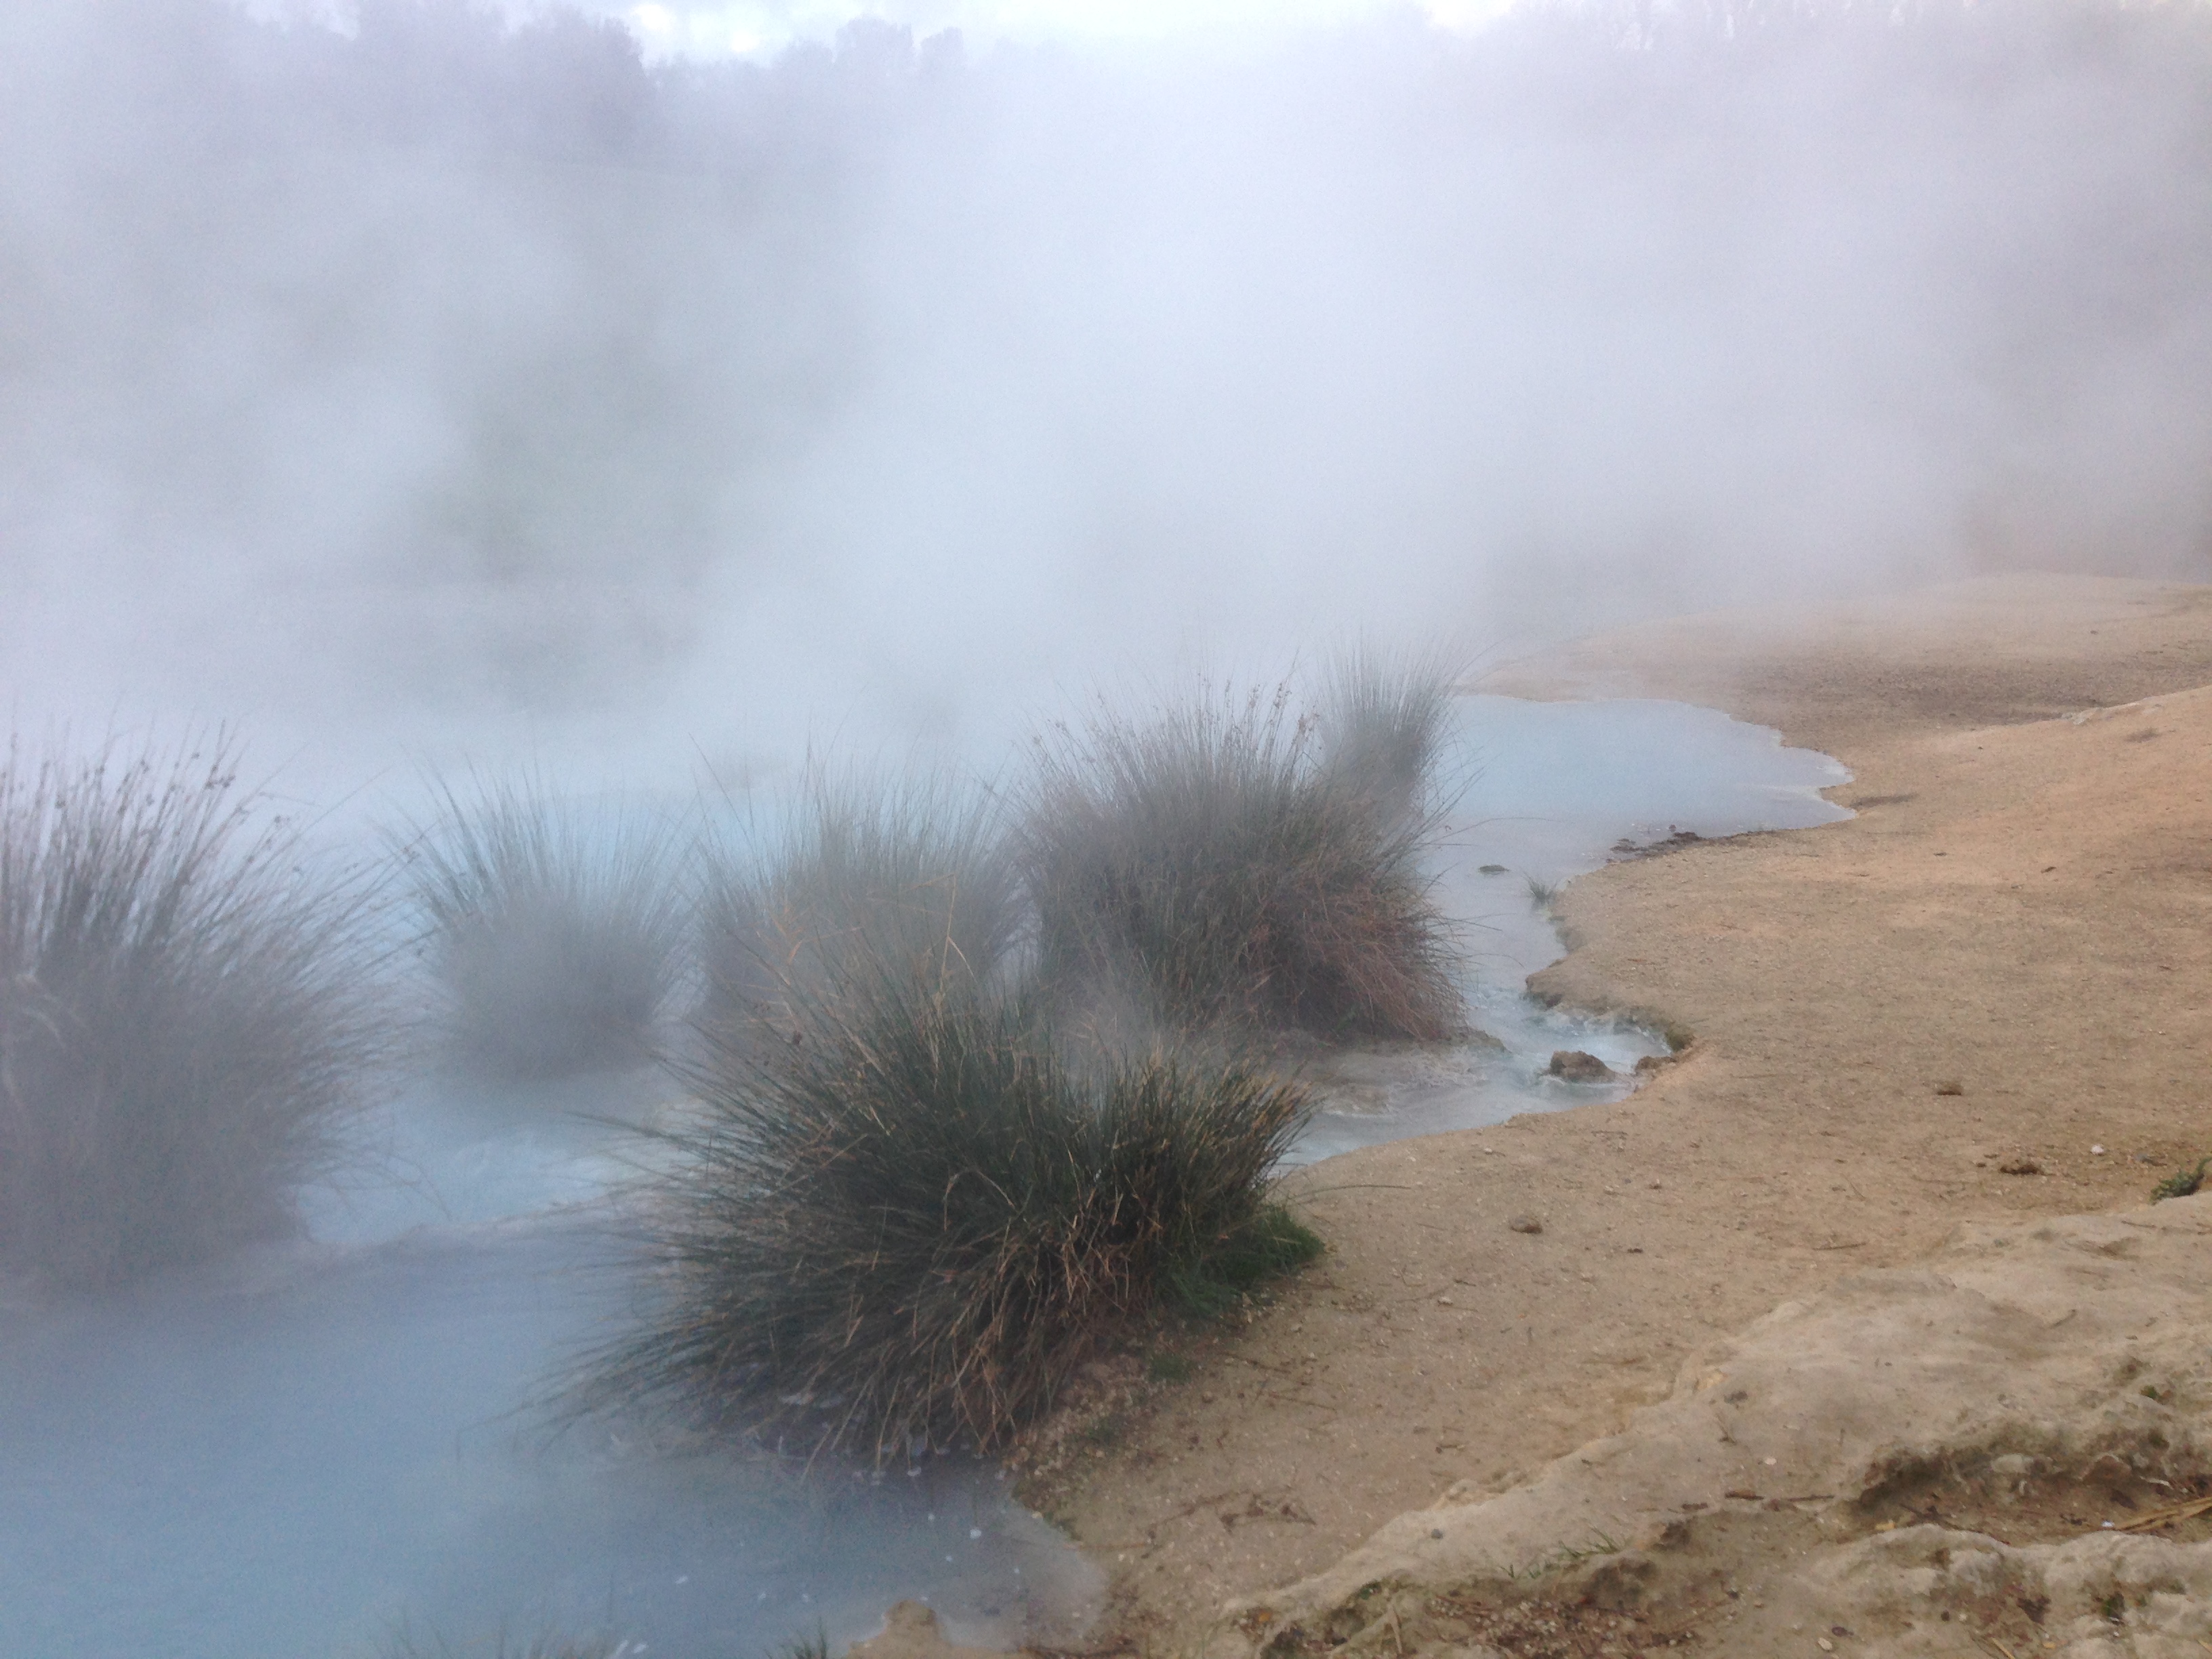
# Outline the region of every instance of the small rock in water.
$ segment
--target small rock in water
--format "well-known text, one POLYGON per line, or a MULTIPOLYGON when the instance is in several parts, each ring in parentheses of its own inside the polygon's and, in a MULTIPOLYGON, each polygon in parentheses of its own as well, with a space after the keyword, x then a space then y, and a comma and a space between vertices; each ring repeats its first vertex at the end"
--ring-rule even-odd
POLYGON ((1577 1050, 1561 1050, 1553 1052, 1547 1070, 1549 1074, 1573 1083, 1600 1083, 1613 1080, 1617 1075, 1601 1059, 1588 1052, 1577 1050))
POLYGON ((1540 1218, 1532 1216, 1523 1215, 1512 1218, 1508 1224, 1511 1231, 1526 1234, 1540 1234, 1544 1231, 1540 1218))

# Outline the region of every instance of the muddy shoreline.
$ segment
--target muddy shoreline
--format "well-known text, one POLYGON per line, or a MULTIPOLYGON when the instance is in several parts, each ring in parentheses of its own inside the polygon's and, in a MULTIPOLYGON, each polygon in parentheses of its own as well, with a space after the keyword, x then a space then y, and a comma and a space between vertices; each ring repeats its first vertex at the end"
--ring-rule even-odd
POLYGON ((1576 882, 1560 902, 1571 954, 1536 978, 1540 993, 1694 1032, 1682 1057, 1628 1101, 1348 1153, 1300 1176, 1291 1189, 1331 1243, 1330 1255, 1241 1329, 1200 1346, 1173 1382, 1151 1378, 1139 1355, 1097 1381, 1113 1404, 1111 1431, 1075 1440, 1036 1495, 1114 1576, 1108 1644, 1191 1650, 1220 1632, 1223 1606, 1324 1571, 1401 1513, 1510 1492, 1678 1390, 1686 1367, 1778 1307, 1859 1273, 1926 1261, 1964 1225, 2142 1206, 2160 1176, 2212 1150, 2204 990, 2212 969, 2212 589, 2098 578, 1997 577, 1881 602, 1667 622, 1581 642, 1488 675, 1481 689, 1520 696, 1658 696, 1713 705, 1842 758, 1856 779, 1832 794, 1859 814, 1843 824, 1711 842, 1612 866, 1576 882))

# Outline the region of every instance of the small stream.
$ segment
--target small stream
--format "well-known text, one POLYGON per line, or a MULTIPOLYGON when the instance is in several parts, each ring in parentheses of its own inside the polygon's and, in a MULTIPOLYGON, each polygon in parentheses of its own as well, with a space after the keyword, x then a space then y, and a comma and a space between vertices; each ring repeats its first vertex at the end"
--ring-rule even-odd
MULTIPOLYGON (((894 1600, 927 1599, 957 1640, 1077 1644, 1103 1587, 1097 1569, 1009 1497, 996 1469, 969 1459, 933 1456, 910 1470, 800 1469, 770 1455, 548 1425, 533 1404, 569 1356, 620 1319, 627 1295, 598 1201, 628 1172, 618 1121, 647 1118, 672 1091, 654 1075, 501 1093, 422 1083, 372 1123, 365 1172, 308 1197, 312 1238, 103 1301, 0 1316, 0 1659, 74 1655, 188 1659, 517 1653, 538 1636, 599 1634, 660 1659, 752 1659, 818 1630, 837 1648, 874 1630, 894 1600)), ((1443 907, 1467 929, 1472 1019, 1502 1045, 1347 1054, 1297 1158, 1620 1096, 1629 1084, 1569 1085, 1542 1074, 1553 1049, 1582 1048, 1623 1071, 1663 1045, 1634 1027, 1540 1009, 1522 993, 1526 975, 1560 954, 1554 928, 1530 890, 1597 867, 1617 842, 1808 825, 1847 816, 1816 793, 1847 777, 1838 763, 1711 711, 1656 702, 1545 704, 1478 696, 1463 702, 1461 735, 1474 776, 1436 873, 1443 907)))
POLYGON ((1498 1044, 1356 1052, 1336 1058, 1322 1071, 1325 1108, 1291 1156, 1305 1164, 1364 1145, 1499 1122, 1518 1114, 1621 1098, 1633 1080, 1577 1085, 1546 1074, 1554 1052, 1591 1053, 1624 1075, 1643 1057, 1667 1052, 1657 1035, 1626 1023, 1543 1007, 1525 993, 1528 976, 1559 958, 1564 949, 1541 894, 1618 857, 1622 842, 1645 848, 1684 830, 1708 839, 1758 830, 1811 827, 1851 816, 1818 792, 1849 781, 1848 769, 1820 751, 1784 747, 1773 730, 1738 722, 1718 711, 1660 700, 1540 703, 1494 696, 1462 699, 1458 732, 1470 775, 1435 872, 1438 906, 1461 927, 1468 956, 1465 988, 1472 1023, 1498 1044))

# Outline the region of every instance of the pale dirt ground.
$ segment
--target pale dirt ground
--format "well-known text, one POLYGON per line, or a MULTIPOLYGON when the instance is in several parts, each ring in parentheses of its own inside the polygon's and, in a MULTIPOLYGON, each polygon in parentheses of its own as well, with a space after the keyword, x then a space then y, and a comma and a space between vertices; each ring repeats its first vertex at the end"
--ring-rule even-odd
POLYGON ((1207 1644, 1218 1659, 1580 1659, 1689 1650, 1711 1656, 1837 1653, 1901 1659, 1972 1654, 2009 1659, 2192 1659, 2212 1646, 2212 1194, 2126 1212, 1965 1224, 1923 1267, 1864 1271, 1777 1310, 1740 1336, 1705 1350, 1665 1404, 1638 1411, 1620 1435, 1589 1443, 1508 1494, 1408 1512, 1320 1576, 1247 1603, 1207 1644))
MULTIPOLYGON (((2173 696, 2212 683, 2212 589, 2056 576, 1997 578, 1880 601, 1661 623, 1595 638, 1491 673, 1480 689, 1532 696, 1660 696, 1720 707, 1843 758, 1856 781, 1831 793, 1860 816, 1817 830, 1752 836, 1612 866, 1573 884, 1559 907, 1573 953, 1539 977, 1542 992, 1691 1029, 1695 1044, 1629 1101, 1347 1154, 1300 1176, 1291 1189, 1331 1250, 1241 1331, 1195 1346, 1188 1382, 1145 1385, 1133 1356, 1093 1379, 1093 1413, 1129 1401, 1089 1434, 1072 1418, 1028 1490, 1115 1575, 1108 1645, 1191 1651, 1218 1626, 1222 1605, 1322 1571, 1403 1510, 1509 1491, 1672 1392, 1685 1359, 1846 1274, 1925 1260, 1962 1224, 2142 1206, 2157 1178, 2212 1150, 2212 692, 2173 696), (2154 700, 2081 722, 2062 716, 2154 700)), ((1761 1643, 1731 1624, 1703 1628, 1712 1651, 1760 1653, 1761 1643)))

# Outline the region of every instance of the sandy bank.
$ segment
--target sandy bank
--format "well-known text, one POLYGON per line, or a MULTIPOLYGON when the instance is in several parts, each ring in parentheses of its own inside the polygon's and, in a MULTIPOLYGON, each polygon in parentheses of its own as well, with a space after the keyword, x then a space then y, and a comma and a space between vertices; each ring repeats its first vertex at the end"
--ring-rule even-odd
MULTIPOLYGON (((1701 1363, 1774 1309, 1868 1270, 1924 1262, 1962 1226, 2141 1206, 2160 1175, 2211 1150, 2212 690, 2212 590, 2096 579, 1996 579, 1878 603, 1669 622, 1594 639, 1491 675, 1484 689, 1533 696, 1647 695, 1714 704, 1839 756, 1855 770, 1848 823, 1717 843, 1608 868, 1573 884, 1562 906, 1573 953, 1539 979, 1547 994, 1635 1010, 1697 1033, 1688 1054, 1627 1103, 1346 1155, 1303 1176, 1304 1201, 1334 1246, 1328 1258, 1248 1329, 1202 1352, 1189 1381, 1150 1389, 1038 1490, 1116 1576, 1115 1619, 1129 1640, 1196 1646, 1227 1601, 1322 1573, 1401 1511, 1516 1491, 1577 1447, 1622 1431, 1638 1408, 1694 1393, 1701 1363)), ((1694 1638, 1714 1651, 1771 1652, 1747 1623, 1709 1620, 1694 1638)), ((1686 1489, 1667 1503, 1729 1504, 1686 1489)))

